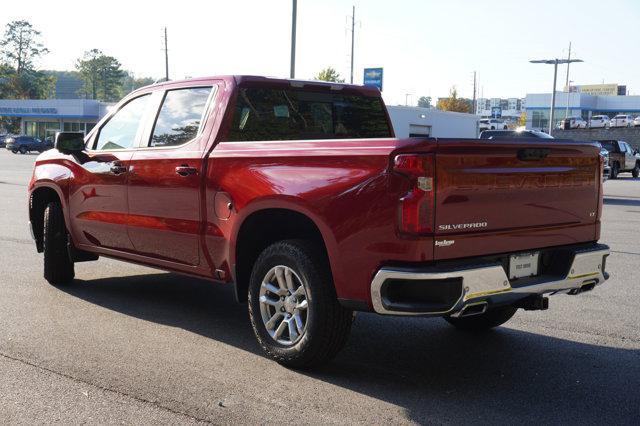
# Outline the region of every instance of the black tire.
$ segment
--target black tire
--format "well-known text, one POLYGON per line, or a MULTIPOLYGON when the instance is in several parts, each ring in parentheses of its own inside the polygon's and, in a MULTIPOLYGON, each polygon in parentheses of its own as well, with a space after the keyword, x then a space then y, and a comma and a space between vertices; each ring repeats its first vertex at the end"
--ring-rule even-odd
POLYGON ((26 148, 27 147, 22 146, 19 148, 19 152, 24 155, 25 154, 28 152, 26 148))
POLYGON ((249 286, 249 314, 251 323, 258 342, 267 355, 282 365, 292 368, 308 368, 318 366, 330 360, 340 351, 347 341, 353 319, 353 312, 341 306, 338 302, 328 265, 321 251, 313 244, 304 240, 285 240, 273 244, 263 251, 254 264, 249 286), (272 268, 281 265, 291 268, 297 275, 305 289, 308 307, 306 313, 306 328, 297 341, 289 345, 281 344, 269 334, 263 320, 260 305, 260 290, 263 279, 272 268))
POLYGON ((640 174, 640 163, 637 162, 635 166, 631 171, 633 178, 638 178, 638 177, 640 174))
POLYGON ((18 151, 14 149, 13 149, 10 151, 14 154, 17 154, 18 151))
POLYGON ((482 314, 459 318, 449 317, 444 317, 445 320, 458 329, 466 331, 478 332, 487 330, 501 325, 505 323, 513 317, 517 310, 517 308, 510 306, 502 306, 504 307, 493 308, 482 314))
POLYGON ((52 202, 47 205, 44 214, 44 229, 43 236, 44 258, 44 278, 51 284, 56 286, 68 284, 73 281, 75 275, 74 268, 74 264, 69 257, 67 246, 68 238, 61 205, 56 202, 52 202))
POLYGON ((611 165, 610 175, 610 179, 617 179, 619 171, 619 168, 618 163, 613 163, 612 167, 611 165))

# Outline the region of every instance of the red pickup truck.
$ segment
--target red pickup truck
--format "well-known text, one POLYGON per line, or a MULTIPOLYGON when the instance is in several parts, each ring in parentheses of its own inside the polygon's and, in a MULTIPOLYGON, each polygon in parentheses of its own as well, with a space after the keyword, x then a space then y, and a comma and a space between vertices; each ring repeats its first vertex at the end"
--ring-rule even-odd
POLYGON ((602 205, 602 159, 596 144, 552 140, 467 140, 418 138, 396 139, 378 89, 339 84, 240 76, 206 78, 152 85, 129 94, 88 134, 58 133, 55 148, 38 156, 29 189, 29 219, 38 252, 44 252, 44 276, 52 285, 67 285, 74 279, 74 263, 105 256, 234 285, 238 301, 246 301, 256 337, 267 354, 285 366, 310 367, 331 359, 346 342, 355 311, 371 311, 386 315, 440 316, 462 330, 484 330, 508 321, 518 309, 547 309, 549 293, 580 293, 606 281, 607 246, 598 243, 602 205))

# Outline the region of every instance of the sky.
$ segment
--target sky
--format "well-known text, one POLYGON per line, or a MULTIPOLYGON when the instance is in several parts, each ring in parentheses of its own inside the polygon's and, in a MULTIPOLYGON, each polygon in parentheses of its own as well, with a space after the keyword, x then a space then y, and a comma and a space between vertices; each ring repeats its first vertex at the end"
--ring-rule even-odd
MULTIPOLYGON (((473 71, 477 72, 479 97, 523 97, 528 93, 550 93, 553 80, 553 66, 529 64, 528 60, 566 57, 569 43, 573 44, 572 55, 586 62, 571 65, 570 78, 576 84, 614 83, 626 84, 631 93, 640 95, 640 56, 637 47, 640 36, 640 0, 589 1, 555 0, 506 1, 496 0, 298 0, 298 22, 295 78, 310 79, 323 68, 332 65, 348 82, 350 71, 350 16, 354 5, 356 18, 354 66, 354 83, 361 84, 365 67, 384 67, 383 97, 388 104, 415 104, 420 96, 443 97, 456 85, 460 96, 473 97, 473 71)), ((0 24, 3 28, 9 21, 23 19, 30 21, 42 34, 42 42, 51 51, 36 63, 40 69, 70 70, 84 51, 96 48, 116 58, 138 77, 150 76, 156 78, 164 77, 163 28, 168 27, 170 79, 227 74, 244 74, 289 77, 292 0, 122 1, 24 1, 3 3, 0 24)), ((561 91, 566 77, 566 67, 559 68, 558 87, 561 91)))

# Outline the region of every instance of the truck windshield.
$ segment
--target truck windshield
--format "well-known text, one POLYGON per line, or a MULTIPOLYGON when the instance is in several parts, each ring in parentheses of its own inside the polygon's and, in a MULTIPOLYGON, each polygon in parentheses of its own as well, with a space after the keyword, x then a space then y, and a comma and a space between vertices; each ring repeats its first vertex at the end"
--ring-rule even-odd
POLYGON ((614 152, 616 151, 615 147, 615 143, 612 141, 600 141, 601 146, 605 149, 610 152, 614 152))
POLYGON ((313 139, 362 138, 375 138, 392 137, 384 106, 380 98, 365 96, 315 92, 291 89, 247 88, 240 88, 234 112, 232 127, 227 138, 228 141, 298 140, 313 139))

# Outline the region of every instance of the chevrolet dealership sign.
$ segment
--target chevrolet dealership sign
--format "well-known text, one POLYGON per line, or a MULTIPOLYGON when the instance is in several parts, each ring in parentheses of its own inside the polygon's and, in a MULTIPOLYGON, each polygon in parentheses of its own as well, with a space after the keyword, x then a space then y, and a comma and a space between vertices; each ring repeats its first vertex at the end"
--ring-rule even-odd
POLYGON ((0 107, 0 116, 5 115, 9 116, 30 114, 28 115, 56 115, 58 112, 57 108, 53 108, 35 107, 0 107))
POLYGON ((596 96, 615 96, 619 95, 618 86, 617 84, 597 84, 593 85, 588 85, 570 86, 570 92, 579 93, 596 96))

